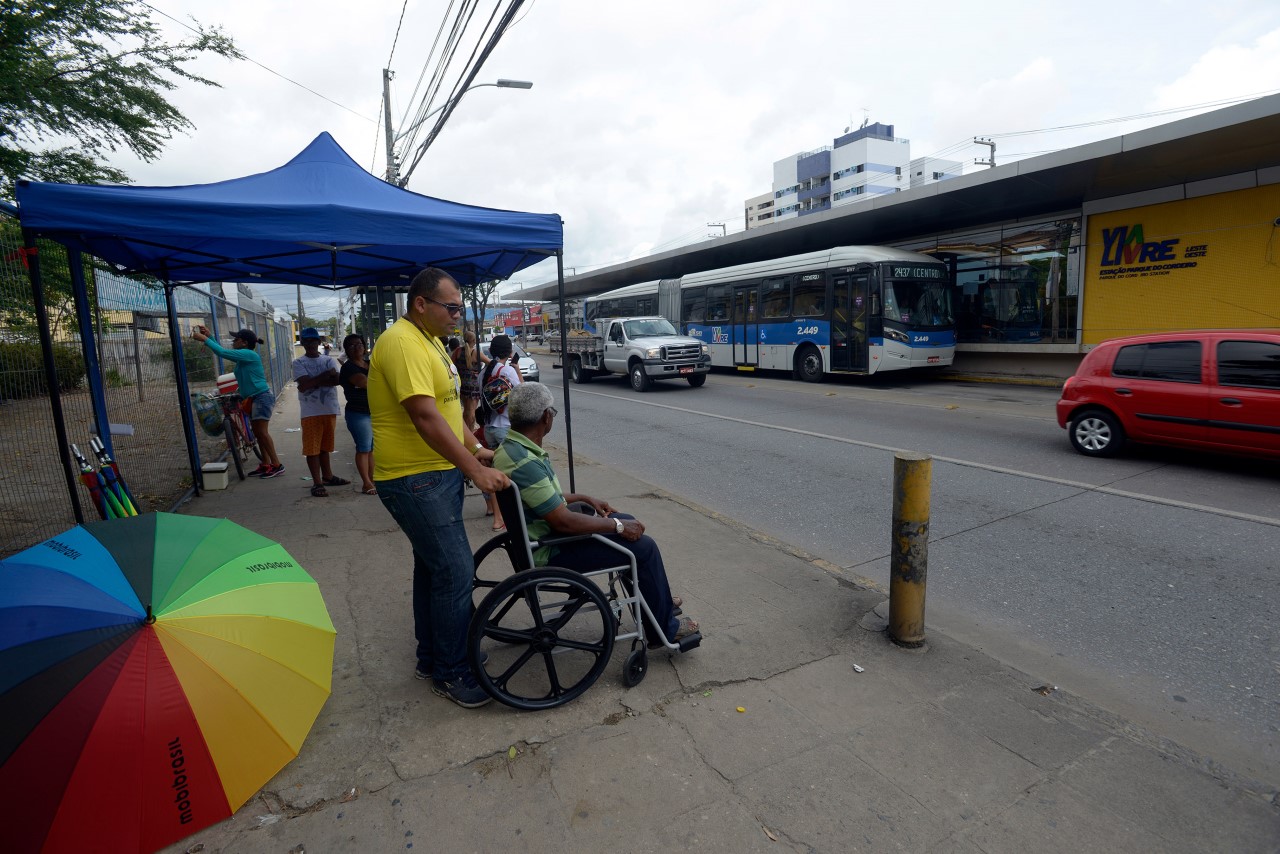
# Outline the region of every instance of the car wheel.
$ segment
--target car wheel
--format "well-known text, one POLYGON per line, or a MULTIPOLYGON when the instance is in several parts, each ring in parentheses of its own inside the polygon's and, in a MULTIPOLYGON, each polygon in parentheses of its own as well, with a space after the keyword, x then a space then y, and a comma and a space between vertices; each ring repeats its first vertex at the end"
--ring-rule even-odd
POLYGON ((696 388, 701 387, 705 384, 707 376, 704 372, 701 374, 693 374, 688 376, 687 379, 689 385, 696 388))
POLYGON ((651 386, 651 381, 648 375, 645 373, 643 364, 637 362, 632 364, 629 373, 631 386, 635 392, 643 392, 648 391, 651 386))
POLYGON ((1112 414, 1103 410, 1087 410, 1073 417, 1069 423, 1068 430, 1071 443, 1078 452, 1087 456, 1102 457, 1114 456, 1120 452, 1125 442, 1125 433, 1118 419, 1112 414))
POLYGON ((591 377, 591 373, 583 367, 580 358, 573 358, 570 363, 570 380, 576 384, 584 384, 590 381, 591 377))

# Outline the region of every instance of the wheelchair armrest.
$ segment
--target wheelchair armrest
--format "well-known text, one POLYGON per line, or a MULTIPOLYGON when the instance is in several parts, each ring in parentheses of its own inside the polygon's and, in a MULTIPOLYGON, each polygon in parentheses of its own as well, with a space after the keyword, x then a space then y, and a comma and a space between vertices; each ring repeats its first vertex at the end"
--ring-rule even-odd
POLYGON ((596 535, 587 532, 586 534, 546 537, 531 542, 534 548, 538 548, 546 546, 553 546, 590 539, 596 535))

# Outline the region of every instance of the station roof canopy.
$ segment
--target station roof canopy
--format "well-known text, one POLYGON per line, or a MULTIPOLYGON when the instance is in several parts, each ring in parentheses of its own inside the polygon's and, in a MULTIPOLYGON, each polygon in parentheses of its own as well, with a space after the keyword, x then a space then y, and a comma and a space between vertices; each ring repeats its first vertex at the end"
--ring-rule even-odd
MULTIPOLYGON (((1152 128, 1064 150, 763 227, 565 278, 565 297, 588 296, 638 282, 666 278, 845 245, 883 244, 966 228, 1072 211, 1092 201, 1267 169, 1280 170, 1280 95, 1273 95, 1152 128)), ((523 298, 544 300, 556 297, 556 281, 523 289, 523 298)))
POLYGON ((287 163, 271 171, 216 183, 170 187, 80 185, 19 181, 16 192, 23 227, 114 264, 121 273, 148 274, 172 283, 222 281, 289 283, 332 288, 405 285, 416 272, 429 265, 444 268, 462 285, 507 277, 562 250, 562 224, 559 215, 516 212, 471 206, 417 194, 385 182, 366 172, 325 132, 287 163))

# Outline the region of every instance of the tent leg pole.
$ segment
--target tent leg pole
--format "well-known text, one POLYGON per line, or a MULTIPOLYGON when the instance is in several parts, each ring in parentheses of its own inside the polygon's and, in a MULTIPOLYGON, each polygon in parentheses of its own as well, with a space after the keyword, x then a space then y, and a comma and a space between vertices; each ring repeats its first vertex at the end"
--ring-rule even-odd
POLYGON ((564 288, 564 268, 562 251, 556 252, 561 344, 564 418, 567 446, 570 492, 576 494, 570 396, 569 371, 570 360, 565 357, 567 353, 567 318, 564 288))
POLYGON ((170 338, 178 397, 178 402, 183 424, 194 491, 196 496, 200 496, 203 486, 198 444, 189 396, 189 387, 186 375, 182 336, 179 327, 173 290, 174 286, 166 279, 164 283, 170 338))
POLYGON ((33 301, 39 330, 47 387, 53 418, 59 454, 75 520, 81 525, 86 521, 79 494, 69 447, 69 441, 54 358, 53 343, 34 234, 23 228, 25 255, 28 261, 28 273, 32 288, 33 301))
POLYGON ((108 453, 115 456, 106 403, 103 379, 95 342, 94 331, 83 270, 82 253, 68 249, 68 261, 73 287, 73 297, 81 339, 82 351, 98 435, 108 453))

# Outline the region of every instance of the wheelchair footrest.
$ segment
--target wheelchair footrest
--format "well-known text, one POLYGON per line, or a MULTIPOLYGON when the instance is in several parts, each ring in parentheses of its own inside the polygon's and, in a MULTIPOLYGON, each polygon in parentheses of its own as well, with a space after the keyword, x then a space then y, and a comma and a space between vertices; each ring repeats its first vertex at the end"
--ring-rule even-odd
POLYGON ((698 647, 702 640, 702 635, 698 631, 681 639, 678 643, 679 651, 682 653, 690 651, 698 647))

